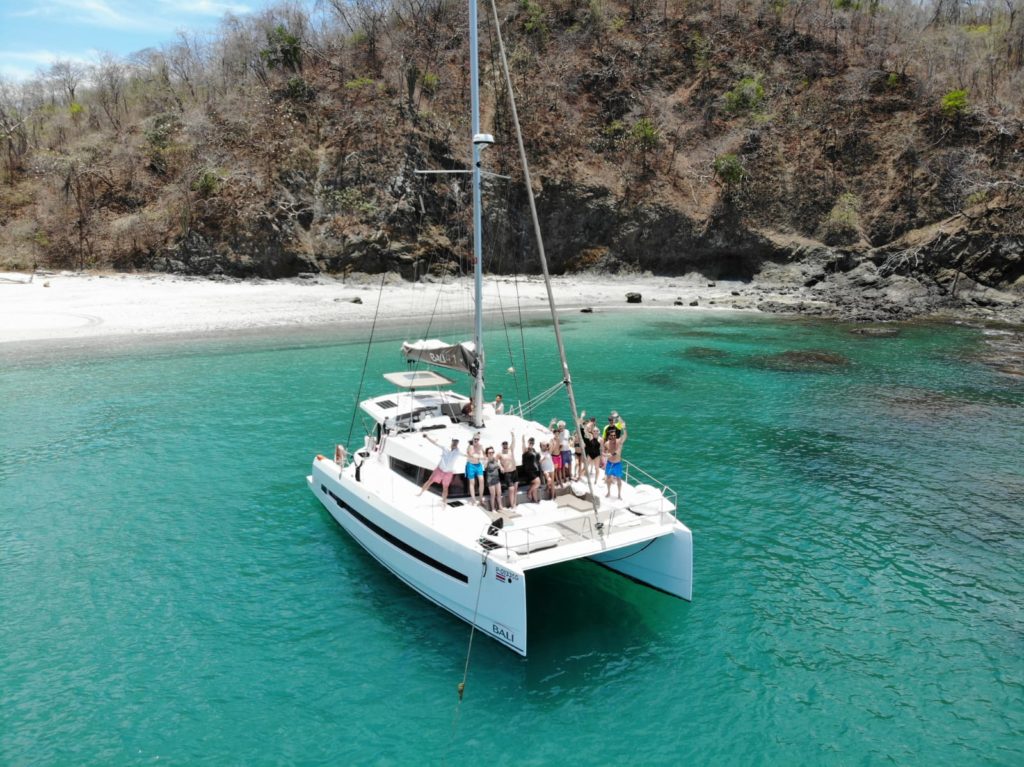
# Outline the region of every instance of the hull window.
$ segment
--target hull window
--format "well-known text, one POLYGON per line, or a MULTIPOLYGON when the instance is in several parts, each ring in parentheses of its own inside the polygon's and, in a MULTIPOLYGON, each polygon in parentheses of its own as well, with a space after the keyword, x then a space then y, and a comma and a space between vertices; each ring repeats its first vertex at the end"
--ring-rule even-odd
POLYGON ((321 485, 321 490, 331 497, 337 505, 372 532, 421 562, 448 576, 468 584, 468 576, 427 555, 376 524, 357 511, 334 493, 327 489, 325 485, 321 485))

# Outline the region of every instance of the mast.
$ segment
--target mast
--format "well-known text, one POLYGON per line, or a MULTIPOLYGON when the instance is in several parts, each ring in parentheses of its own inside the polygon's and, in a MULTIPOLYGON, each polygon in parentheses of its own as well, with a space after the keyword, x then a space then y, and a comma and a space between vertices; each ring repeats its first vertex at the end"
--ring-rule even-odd
POLYGON ((482 427, 482 412, 484 381, 484 364, 482 306, 483 276, 482 267, 482 218, 481 157, 483 149, 494 141, 492 136, 480 133, 480 102, 479 89, 477 15, 477 0, 469 0, 470 64, 471 100, 472 164, 473 242, 474 264, 474 340, 477 362, 472 394, 474 427, 482 427))

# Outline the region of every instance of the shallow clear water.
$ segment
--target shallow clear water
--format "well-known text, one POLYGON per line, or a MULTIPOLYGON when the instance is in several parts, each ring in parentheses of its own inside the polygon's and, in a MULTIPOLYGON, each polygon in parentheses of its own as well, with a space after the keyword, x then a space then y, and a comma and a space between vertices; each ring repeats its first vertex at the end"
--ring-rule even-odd
MULTIPOLYGON (((582 562, 530 575, 530 656, 524 660, 477 634, 464 703, 456 707, 470 629, 402 586, 351 541, 304 488, 311 458, 347 436, 366 347, 297 336, 270 341, 182 342, 103 354, 2 358, 0 390, 0 764, 24 764, 517 763, 910 763, 1021 764, 1024 760, 1024 460, 1024 384, 976 361, 987 339, 978 329, 905 325, 897 338, 865 338, 840 325, 745 316, 640 312, 570 317, 565 329, 581 404, 600 417, 615 406, 630 424, 627 456, 676 488, 696 543, 694 602, 680 602, 582 562)), ((559 378, 544 327, 527 327, 533 394, 559 378)), ((491 391, 516 399, 503 332, 490 335, 491 391)), ((369 356, 366 396, 380 391, 378 372, 401 367, 396 344, 385 341, 369 356)), ((565 403, 551 404, 537 415, 567 417, 565 403)))

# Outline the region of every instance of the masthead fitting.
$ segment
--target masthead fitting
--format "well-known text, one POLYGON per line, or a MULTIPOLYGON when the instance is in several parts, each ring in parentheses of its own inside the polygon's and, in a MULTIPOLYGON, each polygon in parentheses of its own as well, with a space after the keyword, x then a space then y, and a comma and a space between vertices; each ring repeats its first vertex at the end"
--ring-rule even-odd
POLYGON ((473 136, 473 144, 485 149, 487 145, 495 144, 493 134, 482 133, 478 133, 473 136))

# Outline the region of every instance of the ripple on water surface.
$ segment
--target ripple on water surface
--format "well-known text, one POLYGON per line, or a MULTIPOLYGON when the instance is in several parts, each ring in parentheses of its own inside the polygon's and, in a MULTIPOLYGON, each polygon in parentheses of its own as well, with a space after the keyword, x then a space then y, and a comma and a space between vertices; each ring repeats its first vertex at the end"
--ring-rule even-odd
MULTIPOLYGON (((591 315, 567 328, 578 399, 591 414, 618 408, 630 425, 627 455, 677 490, 696 545, 694 602, 681 603, 585 562, 530 573, 530 657, 521 659, 477 634, 464 699, 457 712, 455 690, 465 667, 469 629, 386 574, 340 529, 303 486, 312 455, 346 439, 365 349, 357 345, 255 343, 8 366, 0 374, 0 653, 5 662, 0 753, 3 763, 453 763, 731 763, 1022 763, 1024 594, 1018 567, 1024 556, 1023 390, 975 356, 987 338, 980 330, 905 325, 894 338, 854 335, 848 326, 757 317, 648 313, 591 315)), ((530 347, 529 387, 544 389, 560 375, 544 321, 523 328, 530 347)), ((494 371, 487 384, 511 401, 527 397, 527 381, 494 371)), ((391 341, 373 350, 369 366, 390 367, 397 355, 391 341)), ((551 403, 538 418, 567 417, 566 405, 551 403)), ((488 336, 491 350, 505 349, 507 335, 488 336)), ((380 391, 369 378, 363 394, 380 391)))

